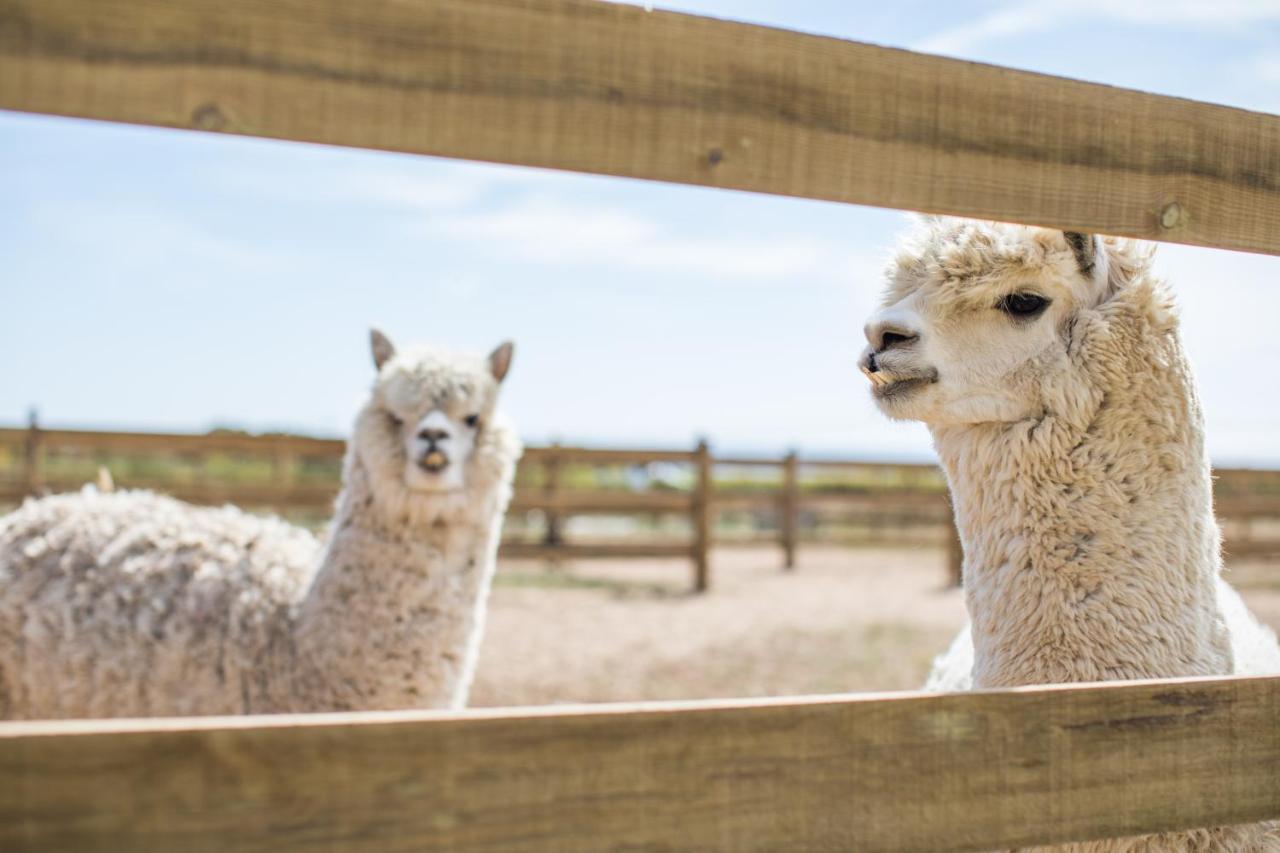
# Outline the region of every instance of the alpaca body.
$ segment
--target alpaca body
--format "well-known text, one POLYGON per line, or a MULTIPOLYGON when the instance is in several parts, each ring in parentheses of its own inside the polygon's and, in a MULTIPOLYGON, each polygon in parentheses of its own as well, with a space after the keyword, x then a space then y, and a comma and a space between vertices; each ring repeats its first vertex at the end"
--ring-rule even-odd
POLYGON ((1074 358, 1088 369, 1050 392, 1063 399, 1048 416, 1016 423, 933 427, 932 435, 954 496, 957 524, 965 550, 965 592, 975 646, 973 683, 980 687, 1222 674, 1233 672, 1230 638, 1217 599, 1220 566, 1218 529, 1213 517, 1209 466, 1203 447, 1202 419, 1171 318, 1155 293, 1129 292, 1129 301, 1113 303, 1112 311, 1126 316, 1081 329, 1074 358))
MULTIPOLYGON (((1215 585, 1217 610, 1221 613, 1230 638, 1233 663, 1230 672, 1213 674, 1250 675, 1268 675, 1280 673, 1280 647, 1272 630, 1258 621, 1248 609, 1237 591, 1220 577, 1215 585)), ((974 689, 974 651, 971 626, 966 624, 956 636, 950 646, 934 660, 923 689, 934 692, 959 692, 974 689)))
POLYGON ((80 493, 33 499, 0 521, 0 719, 165 716, 446 707, 464 705, 478 656, 486 601, 520 444, 512 428, 492 411, 497 385, 484 362, 431 351, 411 351, 393 360, 386 353, 372 398, 359 415, 343 466, 344 487, 323 543, 303 529, 231 508, 199 508, 148 492, 80 493), (433 432, 430 470, 420 470, 412 451, 422 421, 449 405, 471 414, 466 452, 439 466, 453 446, 433 432), (414 489, 411 476, 428 484, 414 489))
POLYGON ((143 491, 102 495, 90 490, 29 501, 0 522, 0 719, 225 714, 285 709, 294 665, 291 631, 295 607, 305 592, 319 550, 315 536, 277 520, 249 515, 233 508, 197 508, 143 491))
MULTIPOLYGON (((1221 577, 1220 534, 1213 515, 1210 469, 1204 446, 1202 415, 1168 291, 1149 273, 1149 259, 1130 244, 1032 228, 933 219, 890 269, 890 299, 867 331, 872 344, 863 362, 886 414, 926 422, 948 479, 965 556, 964 585, 970 623, 936 663, 926 688, 944 690, 1112 680, 1280 672, 1280 647, 1221 577)), ((1280 850, 1280 835, 1273 824, 1251 824, 1044 848, 1082 853, 1280 850)))

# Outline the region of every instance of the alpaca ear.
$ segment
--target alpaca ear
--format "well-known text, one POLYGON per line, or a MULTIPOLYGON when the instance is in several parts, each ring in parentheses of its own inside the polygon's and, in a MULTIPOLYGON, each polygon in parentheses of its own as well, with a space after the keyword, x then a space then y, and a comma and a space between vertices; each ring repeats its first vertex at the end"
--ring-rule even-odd
POLYGON ((375 367, 379 369, 391 358, 395 355, 395 348, 391 341, 380 331, 376 329, 370 329, 370 339, 371 351, 375 367))
POLYGON ((1075 256, 1080 271, 1087 276, 1092 276, 1096 264, 1097 254, 1097 241, 1094 235, 1071 231, 1063 231, 1067 243, 1075 256))
POLYGON ((514 344, 510 341, 505 341, 496 348, 488 357, 489 367, 494 378, 500 382, 504 379, 510 369, 514 348, 514 344))

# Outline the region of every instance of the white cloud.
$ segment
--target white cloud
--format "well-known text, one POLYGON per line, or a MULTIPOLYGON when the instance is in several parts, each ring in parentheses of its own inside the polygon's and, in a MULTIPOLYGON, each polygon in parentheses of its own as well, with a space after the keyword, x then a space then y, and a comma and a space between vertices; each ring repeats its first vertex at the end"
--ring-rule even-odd
POLYGON ((1248 65, 1248 70, 1262 82, 1280 86, 1280 56, 1272 53, 1266 53, 1256 56, 1248 65))
POLYGON ((1144 26, 1214 28, 1227 28, 1268 21, 1280 21, 1280 0, 1225 0, 1209 3, 1198 0, 1110 0, 1042 0, 1009 4, 971 22, 934 34, 913 45, 914 49, 932 53, 965 54, 990 41, 1050 31, 1066 23, 1081 20, 1117 22, 1144 26))
POLYGON ((1021 35, 1050 29, 1060 21, 1058 3, 1025 3, 999 9, 987 16, 932 35, 912 46, 916 50, 932 53, 953 54, 965 53, 990 40, 1021 35))
POLYGON ((672 232, 664 223, 612 206, 534 199, 490 211, 463 213, 432 221, 428 226, 434 234, 463 240, 493 243, 495 251, 507 252, 531 261, 642 269, 660 273, 694 273, 723 279, 792 283, 799 277, 847 280, 851 268, 864 260, 846 246, 793 236, 761 240, 717 239, 701 234, 687 236, 672 232))
POLYGON ((270 170, 250 168, 238 163, 219 170, 212 180, 220 187, 261 198, 314 204, 375 205, 414 210, 473 205, 502 191, 547 185, 566 181, 566 174, 549 170, 480 163, 396 159, 373 162, 372 158, 347 156, 340 159, 303 161, 299 164, 282 164, 270 170))
POLYGON ((180 271, 195 268, 236 272, 247 270, 261 272, 269 269, 288 270, 295 260, 288 252, 249 243, 233 235, 223 234, 173 210, 154 207, 146 204, 62 199, 36 203, 24 212, 31 224, 58 236, 58 240, 70 251, 79 252, 99 269, 135 271, 140 268, 167 269, 172 273, 167 279, 178 283, 186 278, 180 271))
POLYGON ((1267 392, 1267 377, 1273 374, 1278 357, 1272 325, 1280 298, 1275 285, 1280 278, 1280 258, 1176 245, 1162 245, 1156 255, 1156 270, 1172 283, 1181 306, 1183 339, 1197 378, 1206 417, 1208 446, 1212 457, 1220 462, 1245 463, 1277 459, 1276 435, 1280 432, 1280 398, 1267 392))

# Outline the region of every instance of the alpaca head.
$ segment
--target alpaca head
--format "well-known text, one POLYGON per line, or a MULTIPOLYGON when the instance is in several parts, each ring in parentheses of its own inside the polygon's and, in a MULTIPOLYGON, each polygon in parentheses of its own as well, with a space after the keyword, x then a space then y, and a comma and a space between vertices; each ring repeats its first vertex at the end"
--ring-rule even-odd
POLYGON ((371 346, 377 377, 368 403, 357 420, 353 441, 365 464, 375 476, 376 488, 386 488, 409 500, 459 492, 467 488, 474 473, 476 459, 485 445, 485 431, 494 417, 499 387, 509 370, 514 346, 506 341, 485 357, 420 346, 398 350, 382 332, 371 330, 371 346))
POLYGON ((873 398, 884 413, 895 419, 921 420, 932 427, 1019 421, 1046 413, 1046 389, 1058 384, 1051 379, 1073 369, 1071 353, 1073 331, 1090 312, 1098 312, 1149 259, 1129 243, 1090 235, 1016 225, 927 217, 904 243, 887 269, 887 291, 881 308, 864 327, 868 343, 859 365, 872 383, 873 398))

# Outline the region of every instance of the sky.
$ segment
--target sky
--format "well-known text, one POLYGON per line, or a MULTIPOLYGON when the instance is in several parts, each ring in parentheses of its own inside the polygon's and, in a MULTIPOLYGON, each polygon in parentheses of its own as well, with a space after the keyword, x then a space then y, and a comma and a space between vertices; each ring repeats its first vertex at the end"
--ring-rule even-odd
MULTIPOLYGON (((881 267, 907 220, 897 211, 410 156, 22 115, 0 111, 0 426, 22 423, 33 406, 46 426, 198 432, 217 426, 344 436, 372 377, 366 330, 376 325, 397 342, 425 341, 485 351, 512 337, 517 353, 502 401, 527 440, 683 447, 704 435, 719 450, 913 460, 933 458, 924 428, 886 421, 874 408, 856 366, 864 322, 878 299, 881 267)), ((678 0, 662 8, 743 20, 1280 113, 1280 0, 885 3, 752 0, 678 0)), ((1182 302, 1185 340, 1200 381, 1215 462, 1280 467, 1280 399, 1263 380, 1280 364, 1280 258, 1164 245, 1157 257, 1182 302)))

